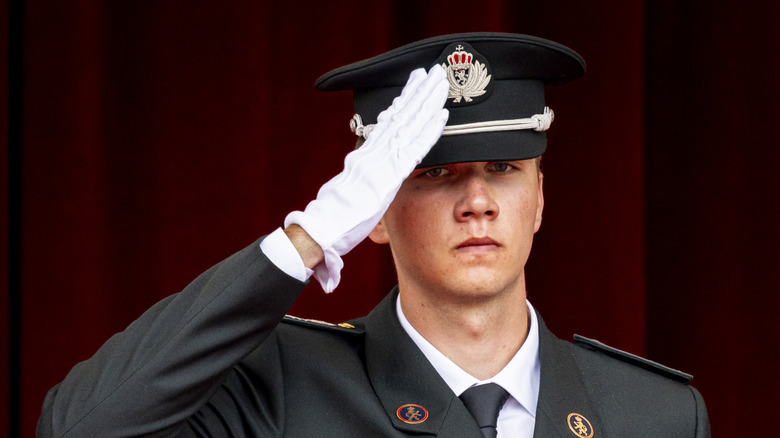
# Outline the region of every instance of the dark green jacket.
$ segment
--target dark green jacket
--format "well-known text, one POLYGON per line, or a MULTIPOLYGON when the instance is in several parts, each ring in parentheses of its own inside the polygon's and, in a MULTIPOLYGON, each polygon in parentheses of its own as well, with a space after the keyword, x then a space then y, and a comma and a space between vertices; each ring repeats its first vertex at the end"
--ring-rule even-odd
MULTIPOLYGON (((277 269, 254 244, 204 273, 180 293, 157 303, 123 332, 111 337, 92 358, 75 366, 63 382, 52 389, 46 397, 38 427, 39 437, 201 436, 224 437, 370 437, 401 436, 482 437, 477 426, 466 409, 399 325, 394 309, 395 290, 366 317, 351 322, 353 329, 283 317, 305 286, 277 269), (416 424, 405 423, 398 415, 399 408, 412 403, 428 411, 426 420, 416 424)), ((590 421, 595 437, 709 437, 709 427, 704 403, 697 391, 689 386, 608 355, 556 339, 540 319, 541 384, 534 437, 576 437, 567 422, 573 412, 590 421)))

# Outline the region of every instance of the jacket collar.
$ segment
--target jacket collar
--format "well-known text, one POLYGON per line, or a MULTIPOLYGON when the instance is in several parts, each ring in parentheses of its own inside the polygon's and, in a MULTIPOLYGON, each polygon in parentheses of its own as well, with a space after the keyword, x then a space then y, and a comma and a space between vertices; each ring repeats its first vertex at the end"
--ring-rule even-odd
MULTIPOLYGON (((540 347, 540 387, 535 426, 534 438, 548 438, 552 437, 569 438, 578 436, 587 437, 587 432, 580 435, 570 429, 569 424, 569 415, 574 414, 585 419, 591 424, 594 437, 603 436, 599 418, 586 390, 574 353, 575 346, 559 339, 547 328, 537 311, 539 325, 540 347)), ((573 415, 571 423, 576 423, 577 419, 573 415)))
MULTIPOLYGON (((395 302, 398 293, 397 286, 365 319, 365 350, 367 371, 375 391, 392 423, 397 429, 409 432, 450 437, 482 437, 477 425, 463 404, 442 379, 400 325, 395 312, 395 302), (404 422, 398 415, 399 408, 406 405, 416 405, 428 412, 425 421, 412 424, 404 422)), ((592 427, 594 437, 602 436, 600 421, 589 398, 576 361, 572 344, 559 340, 547 327, 537 311, 539 328, 540 386, 536 417, 534 438, 570 438, 578 436, 568 426, 569 414, 577 414, 588 421, 592 427)))
POLYGON ((398 293, 397 286, 365 319, 365 348, 367 371, 375 391, 394 426, 400 430, 422 434, 438 435, 450 437, 482 437, 480 430, 468 411, 439 375, 399 324, 395 311, 395 301, 398 293), (399 409, 407 405, 416 405, 415 410, 421 413, 420 407, 427 411, 427 419, 418 423, 407 423, 398 416, 399 409))

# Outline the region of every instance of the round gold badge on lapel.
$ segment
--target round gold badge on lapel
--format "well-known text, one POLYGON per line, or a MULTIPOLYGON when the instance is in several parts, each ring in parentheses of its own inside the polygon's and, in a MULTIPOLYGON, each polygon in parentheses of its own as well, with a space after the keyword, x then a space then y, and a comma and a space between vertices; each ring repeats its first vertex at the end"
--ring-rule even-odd
POLYGON ((412 404, 407 404, 398 408, 397 413, 398 418, 404 422, 410 424, 418 424, 424 422, 428 417, 428 411, 420 405, 412 404))
POLYGON ((594 436, 594 432, 592 426, 588 420, 583 416, 579 414, 575 413, 568 414, 567 422, 570 429, 577 437, 586 438, 590 438, 594 436))

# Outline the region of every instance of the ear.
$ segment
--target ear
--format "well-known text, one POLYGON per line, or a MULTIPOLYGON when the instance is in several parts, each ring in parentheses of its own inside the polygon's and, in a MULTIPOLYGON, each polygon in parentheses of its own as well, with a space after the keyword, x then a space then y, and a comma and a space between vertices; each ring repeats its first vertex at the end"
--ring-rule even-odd
POLYGON ((389 243, 389 238, 387 233, 387 229, 384 223, 384 218, 383 216, 370 233, 368 237, 375 243, 380 244, 384 244, 389 243))
POLYGON ((538 202, 536 216, 535 220, 534 233, 538 232, 540 228, 542 221, 542 214, 544 205, 543 186, 543 174, 540 172, 538 182, 538 202))

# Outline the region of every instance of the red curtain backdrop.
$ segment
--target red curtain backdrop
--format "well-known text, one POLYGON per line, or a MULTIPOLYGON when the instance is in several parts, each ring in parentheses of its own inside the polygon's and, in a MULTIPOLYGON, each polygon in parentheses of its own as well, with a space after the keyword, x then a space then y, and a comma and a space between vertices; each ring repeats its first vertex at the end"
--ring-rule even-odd
MULTIPOLYGON (((3 207, 0 217, 0 260, 2 264, 0 272, 0 327, 0 357, 6 358, 0 360, 0 434, 6 433, 10 420, 10 396, 11 392, 9 387, 11 366, 10 351, 11 347, 10 338, 10 296, 9 291, 11 282, 10 275, 10 242, 9 238, 10 222, 10 176, 8 172, 11 152, 7 146, 10 134, 9 129, 10 101, 8 84, 10 79, 7 62, 0 70, 0 80, 4 85, 0 87, 0 133, 0 144, 4 148, 0 160, 0 202, 3 207)), ((0 14, 0 59, 8 60, 10 56, 9 49, 9 25, 8 14, 0 14)), ((0 0, 0 8, 5 11, 9 11, 9 3, 5 0, 0 0)))
POLYGON ((646 162, 648 189, 645 194, 648 210, 648 351, 654 358, 694 370, 697 383, 705 391, 717 436, 768 436, 775 428, 762 420, 780 409, 780 329, 777 324, 780 307, 780 144, 780 35, 777 30, 780 2, 751 2, 738 6, 724 2, 691 2, 659 1, 648 10, 647 133, 646 162))
MULTIPOLYGON (((244 2, 80 2, 23 2, 22 65, 21 140, 7 145, 22 156, 9 164, 21 171, 21 227, 9 231, 21 237, 21 253, 13 253, 2 278, 18 273, 22 285, 0 299, 3 312, 19 312, 18 350, 0 370, 18 362, 21 372, 1 375, 0 389, 19 381, 18 400, 3 393, 2 412, 18 407, 18 422, 22 436, 33 436, 43 397, 77 362, 88 358, 112 334, 121 330, 155 302, 181 289, 200 272, 280 225, 288 211, 303 208, 323 183, 341 170, 343 157, 355 143, 347 123, 352 114, 350 93, 319 93, 313 81, 328 70, 428 36, 467 31, 506 31, 546 37, 576 49, 589 63, 585 79, 548 91, 548 105, 557 112, 544 161, 546 212, 526 271, 530 299, 559 338, 579 333, 692 373, 707 402, 715 436, 752 436, 775 430, 775 414, 780 407, 780 331, 773 325, 780 307, 780 154, 777 148, 780 87, 779 7, 769 1, 751 6, 702 1, 484 1, 244 2), (7 304, 16 295, 19 309, 7 304)), ((290 313, 337 322, 365 314, 391 289, 395 276, 387 249, 366 241, 346 257, 342 285, 328 296, 313 282, 290 313)), ((8 346, 5 327, 0 342, 8 346)))

